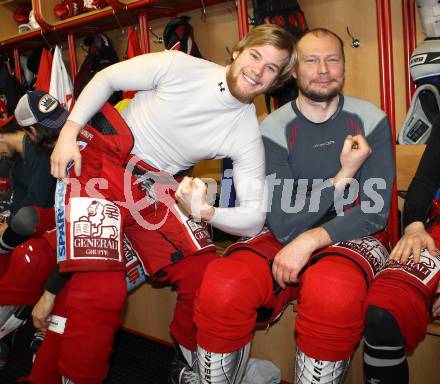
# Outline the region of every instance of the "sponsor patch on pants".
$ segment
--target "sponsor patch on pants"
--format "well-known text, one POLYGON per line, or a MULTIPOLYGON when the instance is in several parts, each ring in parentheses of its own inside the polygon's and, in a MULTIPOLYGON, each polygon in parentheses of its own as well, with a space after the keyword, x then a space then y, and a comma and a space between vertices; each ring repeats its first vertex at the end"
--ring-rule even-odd
POLYGON ((108 259, 122 261, 121 249, 120 242, 121 216, 119 208, 113 203, 107 200, 95 198, 80 197, 71 199, 70 220, 71 254, 71 259, 108 259))
POLYGON ((126 279, 127 287, 128 291, 131 291, 135 288, 144 283, 147 279, 148 274, 145 272, 145 268, 139 255, 129 240, 125 235, 123 241, 123 251, 125 260, 126 270, 126 279))
POLYGON ((66 321, 67 319, 64 317, 56 315, 53 315, 50 317, 48 330, 59 334, 63 334, 65 329, 66 321))
POLYGON ((334 244, 333 247, 339 247, 346 248, 356 253, 360 258, 365 260, 370 269, 370 273, 374 276, 381 270, 389 256, 388 252, 381 242, 375 238, 371 236, 367 236, 360 239, 339 242, 334 244))
POLYGON ((207 223, 203 221, 197 222, 190 218, 182 211, 178 205, 174 205, 175 210, 177 213, 181 222, 186 226, 187 232, 192 240, 194 244, 199 250, 213 244, 211 236, 209 232, 207 223))
POLYGON ((439 254, 432 256, 427 249, 423 249, 421 253, 419 263, 414 263, 412 254, 409 259, 406 263, 401 263, 397 261, 393 260, 388 260, 383 271, 391 270, 395 270, 399 271, 404 272, 412 276, 424 285, 428 286, 435 277, 440 269, 440 256, 439 254))

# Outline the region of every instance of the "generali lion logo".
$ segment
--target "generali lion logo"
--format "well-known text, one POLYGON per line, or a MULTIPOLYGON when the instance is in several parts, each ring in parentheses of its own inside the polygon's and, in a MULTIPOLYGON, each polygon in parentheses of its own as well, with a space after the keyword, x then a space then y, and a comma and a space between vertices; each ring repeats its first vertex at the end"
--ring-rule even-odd
POLYGON ((119 208, 114 204, 104 200, 87 198, 77 198, 72 206, 72 213, 79 216, 72 218, 73 244, 74 249, 73 258, 79 258, 120 259, 120 236, 119 232, 120 226, 120 215, 119 208))
POLYGON ((371 272, 375 275, 381 270, 389 256, 389 255, 385 247, 374 237, 369 236, 364 238, 347 241, 340 242, 333 245, 336 246, 347 248, 359 255, 363 259, 367 262, 371 269, 371 272))
POLYGON ((419 263, 415 263, 412 256, 410 258, 405 264, 400 263, 394 260, 388 260, 385 267, 387 269, 392 269, 401 270, 407 273, 412 275, 424 284, 427 284, 435 277, 436 273, 435 273, 440 267, 440 255, 431 256, 427 250, 423 249, 421 254, 419 263))

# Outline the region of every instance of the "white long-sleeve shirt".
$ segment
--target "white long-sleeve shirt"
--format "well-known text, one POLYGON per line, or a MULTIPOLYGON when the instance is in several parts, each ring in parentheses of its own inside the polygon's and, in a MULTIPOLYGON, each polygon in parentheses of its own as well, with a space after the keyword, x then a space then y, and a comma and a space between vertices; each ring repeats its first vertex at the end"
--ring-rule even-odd
POLYGON ((132 153, 157 169, 174 174, 191 166, 202 160, 230 157, 233 161, 233 178, 237 193, 238 206, 234 208, 217 208, 210 223, 222 230, 231 234, 249 236, 258 233, 264 223, 263 188, 265 174, 264 151, 256 117, 254 105, 242 103, 230 94, 226 80, 226 68, 205 60, 196 58, 177 51, 166 51, 143 55, 110 66, 98 73, 82 92, 68 119, 84 126, 106 101, 114 91, 135 89, 139 91, 122 115, 134 135, 134 146, 132 153))

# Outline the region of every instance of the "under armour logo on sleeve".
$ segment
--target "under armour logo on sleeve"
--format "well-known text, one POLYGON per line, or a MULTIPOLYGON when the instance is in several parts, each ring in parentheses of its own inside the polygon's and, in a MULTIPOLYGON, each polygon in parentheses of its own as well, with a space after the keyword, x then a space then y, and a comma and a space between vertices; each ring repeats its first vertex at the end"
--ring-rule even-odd
POLYGON ((223 86, 223 82, 219 82, 218 85, 220 89, 220 93, 221 92, 225 91, 225 87, 223 86))

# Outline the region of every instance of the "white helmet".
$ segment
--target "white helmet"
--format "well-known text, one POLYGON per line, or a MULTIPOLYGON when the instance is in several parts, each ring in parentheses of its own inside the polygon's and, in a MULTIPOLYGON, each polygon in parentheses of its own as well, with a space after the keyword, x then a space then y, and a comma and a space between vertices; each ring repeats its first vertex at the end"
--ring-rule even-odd
POLYGON ((417 47, 412 54, 409 63, 409 68, 412 79, 416 82, 421 79, 440 75, 440 37, 438 38, 428 38, 417 47))

